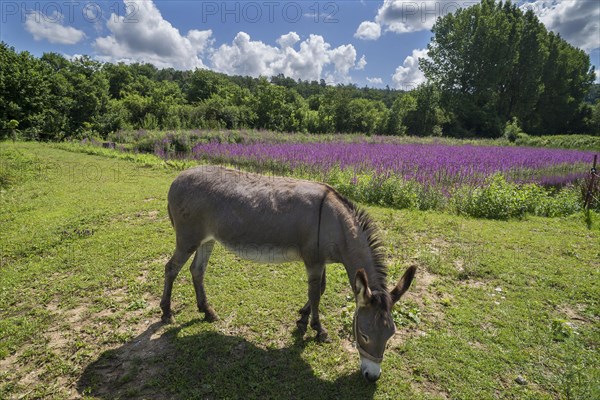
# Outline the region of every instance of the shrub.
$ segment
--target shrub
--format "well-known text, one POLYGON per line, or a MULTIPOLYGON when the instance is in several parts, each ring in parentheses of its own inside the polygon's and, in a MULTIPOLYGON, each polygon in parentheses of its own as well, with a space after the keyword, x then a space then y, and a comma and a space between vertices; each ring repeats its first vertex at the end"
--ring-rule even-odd
POLYGON ((437 187, 433 186, 423 186, 416 184, 416 189, 419 197, 418 208, 421 210, 444 209, 447 203, 447 198, 441 189, 437 187))
POLYGON ((181 128, 181 121, 178 115, 173 113, 170 113, 164 117, 162 126, 167 129, 177 129, 181 128))
POLYGON ((510 217, 510 212, 508 206, 507 200, 510 201, 511 194, 505 189, 503 177, 498 176, 494 178, 487 188, 477 188, 473 190, 470 195, 466 197, 467 202, 462 206, 464 207, 462 211, 469 215, 477 217, 487 217, 506 218, 510 217))
POLYGON ((182 153, 187 154, 191 153, 193 145, 191 142, 190 138, 187 134, 183 133, 176 134, 175 133, 166 135, 170 142, 170 150, 176 153, 182 153))
POLYGON ((569 135, 537 136, 531 136, 523 134, 522 136, 517 139, 516 144, 520 146, 547 147, 553 148, 574 149, 597 151, 600 149, 600 136, 582 135, 573 134, 569 135))
POLYGON ((120 130, 130 128, 129 120, 132 118, 128 110, 121 101, 111 99, 108 103, 106 112, 98 116, 97 121, 98 128, 103 137, 107 137, 107 135, 120 130))
POLYGON ((582 203, 579 191, 574 187, 567 187, 557 192, 554 196, 550 197, 545 211, 542 215, 550 217, 560 217, 570 215, 582 211, 582 203))
POLYGON ((504 131, 504 137, 512 143, 516 142, 519 138, 525 135, 523 131, 521 130, 519 122, 517 118, 513 117, 511 121, 506 124, 504 131))
POLYGON ((157 129, 158 127, 158 119, 155 115, 151 113, 147 113, 144 117, 142 123, 142 128, 150 130, 157 129))
POLYGON ((506 219, 523 216, 528 208, 532 208, 532 204, 537 202, 531 197, 535 194, 533 190, 518 190, 517 185, 507 182, 504 176, 500 174, 496 174, 488 179, 485 186, 472 189, 463 189, 455 198, 455 207, 459 213, 476 217, 496 219, 506 219))
POLYGON ((392 176, 385 180, 380 186, 381 198, 381 205, 389 206, 400 209, 415 209, 419 207, 419 197, 417 187, 419 185, 414 182, 408 182, 394 176, 392 176))
POLYGON ((451 202, 456 211, 460 214, 483 218, 498 219, 520 218, 526 214, 551 217, 560 217, 570 215, 582 210, 582 201, 581 196, 577 188, 570 186, 557 191, 552 191, 535 184, 520 185, 506 181, 503 175, 497 174, 489 179, 485 186, 477 188, 464 187, 456 191, 453 195, 451 202))

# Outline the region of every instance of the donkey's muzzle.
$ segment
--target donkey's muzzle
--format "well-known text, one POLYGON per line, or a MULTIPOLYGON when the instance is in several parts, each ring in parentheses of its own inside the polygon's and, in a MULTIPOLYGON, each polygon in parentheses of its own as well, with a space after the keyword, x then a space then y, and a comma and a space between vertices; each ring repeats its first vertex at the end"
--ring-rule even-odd
POLYGON ((361 372, 363 376, 367 381, 371 382, 375 382, 380 378, 381 372, 381 365, 374 362, 364 358, 361 358, 361 372))
POLYGON ((371 383, 375 382, 379 379, 380 375, 373 375, 366 371, 365 372, 364 370, 363 375, 367 381, 371 382, 371 383))

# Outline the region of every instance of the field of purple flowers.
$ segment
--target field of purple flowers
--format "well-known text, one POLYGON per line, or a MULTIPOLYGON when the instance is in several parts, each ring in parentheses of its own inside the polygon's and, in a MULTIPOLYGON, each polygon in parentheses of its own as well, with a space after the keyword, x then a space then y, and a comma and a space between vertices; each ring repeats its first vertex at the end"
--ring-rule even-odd
MULTIPOLYGON (((478 217, 506 219, 531 214, 545 216, 563 216, 582 211, 589 173, 595 151, 515 146, 503 141, 463 141, 455 139, 430 139, 426 141, 419 138, 351 135, 303 135, 229 131, 224 132, 152 133, 137 131, 130 137, 115 137, 117 149, 127 152, 152 153, 171 164, 186 167, 192 162, 222 164, 268 174, 284 175, 324 181, 355 201, 397 208, 445 210, 478 217)), ((600 212, 600 184, 594 190, 592 208, 600 212)))
POLYGON ((407 181, 415 181, 422 185, 443 188, 448 192, 464 185, 476 186, 481 185, 492 175, 500 173, 509 181, 517 183, 537 183, 543 185, 565 186, 583 178, 587 174, 593 159, 593 152, 571 150, 492 146, 425 144, 336 143, 237 144, 220 143, 197 144, 193 149, 193 157, 208 161, 253 166, 259 169, 265 169, 275 164, 290 170, 307 170, 312 174, 321 174, 325 179, 331 170, 351 171, 354 175, 371 174, 377 179, 386 179, 393 175, 407 181))
POLYGON ((416 144, 328 142, 324 143, 208 143, 195 145, 190 156, 202 162, 221 163, 268 173, 286 174, 325 181, 347 196, 357 201, 399 208, 438 209, 451 209, 459 213, 480 217, 503 219, 522 216, 527 213, 548 216, 568 215, 582 210, 582 192, 593 158, 593 153, 588 151, 517 147, 434 144, 416 144))

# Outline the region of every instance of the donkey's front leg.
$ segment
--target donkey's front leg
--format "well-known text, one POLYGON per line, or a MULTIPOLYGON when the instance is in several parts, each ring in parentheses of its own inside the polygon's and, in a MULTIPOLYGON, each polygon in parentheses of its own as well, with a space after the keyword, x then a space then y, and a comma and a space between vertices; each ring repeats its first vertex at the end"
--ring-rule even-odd
POLYGON ((311 317, 310 325, 317 333, 316 339, 321 342, 329 342, 328 334, 326 329, 321 326, 319 315, 319 305, 322 292, 321 285, 325 268, 323 264, 317 264, 315 265, 307 266, 308 278, 308 297, 310 305, 311 317))

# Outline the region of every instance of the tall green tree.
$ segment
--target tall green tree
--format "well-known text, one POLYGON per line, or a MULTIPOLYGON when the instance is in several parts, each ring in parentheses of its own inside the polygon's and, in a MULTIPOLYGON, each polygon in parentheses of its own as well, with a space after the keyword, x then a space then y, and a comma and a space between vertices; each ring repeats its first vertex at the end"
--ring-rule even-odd
POLYGON ((546 39, 547 32, 543 24, 538 21, 533 11, 529 10, 523 15, 520 10, 512 8, 513 20, 512 24, 517 32, 517 41, 514 51, 513 63, 508 74, 508 80, 500 87, 499 112, 503 120, 508 121, 515 117, 523 124, 522 128, 532 133, 539 124, 536 108, 537 103, 544 90, 544 84, 542 80, 542 73, 548 58, 548 47, 546 39))
POLYGON ((583 102, 594 80, 594 69, 590 67, 589 56, 583 51, 574 47, 563 40, 560 36, 549 32, 547 39, 549 54, 542 73, 542 81, 544 89, 540 95, 536 107, 538 112, 537 119, 538 123, 532 133, 546 134, 565 133, 580 133, 586 130, 585 121, 591 117, 591 108, 583 102))
POLYGON ((589 122, 590 128, 591 133, 597 136, 600 136, 600 99, 598 99, 595 104, 595 105, 592 106, 592 110, 591 115, 589 122))
POLYGON ((343 86, 336 87, 325 87, 320 102, 319 114, 320 124, 324 133, 341 132, 351 132, 350 110, 349 105, 356 93, 353 87, 343 86))
POLYGON ((385 125, 388 111, 383 102, 370 100, 362 98, 350 100, 348 106, 350 132, 357 132, 369 134, 374 134, 382 131, 385 125))
POLYGON ((11 47, 2 42, 0 46, 0 121, 3 125, 12 120, 18 121, 20 130, 25 132, 26 136, 45 139, 44 128, 48 107, 52 105, 50 87, 47 77, 52 74, 52 70, 44 63, 27 52, 18 53, 11 47))
POLYGON ((526 130, 533 133, 571 132, 574 122, 584 120, 586 108, 581 105, 593 79, 588 56, 568 44, 558 36, 548 32, 531 11, 523 12, 516 4, 482 0, 480 4, 447 15, 439 19, 432 29, 433 37, 428 47, 429 60, 421 60, 420 64, 427 78, 438 87, 442 95, 442 104, 454 117, 456 126, 479 136, 498 136, 502 133, 505 123, 515 117, 522 121, 526 130), (549 114, 555 115, 552 121, 546 120, 549 114))
POLYGON ((69 111, 69 136, 87 129, 90 125, 97 129, 96 120, 101 114, 105 112, 108 103, 109 95, 108 97, 109 82, 101 68, 101 64, 92 60, 88 57, 82 57, 71 62, 70 67, 64 71, 65 77, 72 88, 72 92, 70 96, 73 101, 69 111))
POLYGON ((134 80, 131 68, 123 63, 113 64, 107 63, 103 65, 103 70, 104 70, 109 83, 109 94, 112 99, 120 99, 126 95, 127 91, 134 80))
POLYGON ((391 135, 407 135, 408 133, 407 121, 410 114, 416 110, 417 104, 417 100, 414 93, 405 93, 404 95, 398 96, 392 105, 387 122, 387 133, 391 135))
POLYGON ((272 84, 264 78, 261 78, 255 94, 256 98, 256 113, 257 119, 256 123, 258 128, 294 132, 304 131, 306 126, 304 121, 305 111, 308 111, 308 106, 306 102, 295 90, 272 84))
POLYGON ((255 108, 256 104, 255 98, 248 89, 226 82, 225 84, 218 87, 216 92, 212 94, 210 98, 204 101, 203 104, 205 111, 205 119, 209 121, 214 121, 219 126, 229 129, 236 129, 246 127, 254 127, 257 117, 255 108))
POLYGON ((189 77, 185 85, 185 91, 187 99, 190 103, 198 102, 210 98, 213 94, 217 93, 220 87, 228 83, 226 79, 220 74, 204 69, 196 69, 189 77))
POLYGON ((403 119, 403 123, 406 127, 406 132, 411 135, 420 136, 441 136, 443 127, 448 121, 448 115, 443 109, 440 104, 440 93, 434 85, 430 84, 423 84, 416 89, 410 94, 414 101, 405 112, 403 119))

